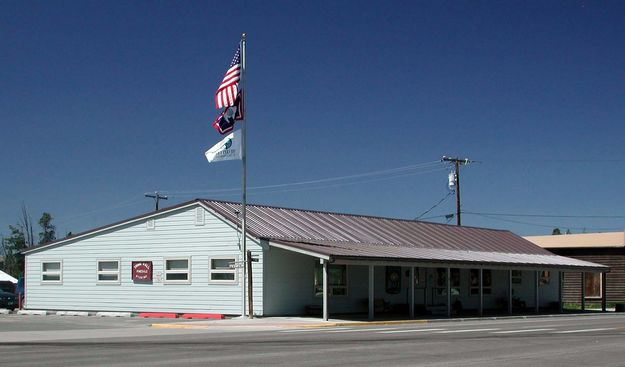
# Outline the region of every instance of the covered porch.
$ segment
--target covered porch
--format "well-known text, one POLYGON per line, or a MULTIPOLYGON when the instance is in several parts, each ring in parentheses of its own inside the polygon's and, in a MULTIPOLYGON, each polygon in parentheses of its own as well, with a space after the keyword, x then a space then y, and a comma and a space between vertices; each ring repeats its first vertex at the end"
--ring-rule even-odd
MULTIPOLYGON (((336 259, 331 264, 328 260, 320 259, 315 274, 315 293, 322 297, 322 318, 328 320, 333 303, 345 304, 351 296, 355 311, 366 309, 366 319, 391 318, 410 319, 426 317, 481 317, 485 315, 506 315, 548 312, 552 313, 563 312, 563 302, 562 277, 567 268, 521 266, 507 266, 488 264, 446 263, 336 259), (361 297, 366 289, 366 297, 361 297)), ((334 307, 340 314, 349 311, 344 308, 334 307)), ((602 303, 605 312, 605 298, 602 303)))

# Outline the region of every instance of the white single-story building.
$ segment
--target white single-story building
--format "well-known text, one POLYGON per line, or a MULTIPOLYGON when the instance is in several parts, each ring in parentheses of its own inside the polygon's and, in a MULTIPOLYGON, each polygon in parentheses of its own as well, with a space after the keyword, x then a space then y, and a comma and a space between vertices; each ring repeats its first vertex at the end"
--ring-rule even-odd
MULTIPOLYGON (((498 312, 507 313, 557 306, 561 296, 561 274, 565 271, 605 272, 608 268, 597 264, 555 255, 508 231, 446 225, 426 222, 254 205, 247 205, 247 247, 257 261, 252 263, 253 313, 258 316, 303 314, 307 312, 317 312, 327 318, 329 313, 366 313, 373 319, 374 313, 397 312, 412 318, 416 314, 437 314, 498 312)), ((241 314, 241 268, 233 265, 241 262, 239 214, 241 207, 239 203, 197 199, 25 250, 25 308, 58 310, 241 314)))

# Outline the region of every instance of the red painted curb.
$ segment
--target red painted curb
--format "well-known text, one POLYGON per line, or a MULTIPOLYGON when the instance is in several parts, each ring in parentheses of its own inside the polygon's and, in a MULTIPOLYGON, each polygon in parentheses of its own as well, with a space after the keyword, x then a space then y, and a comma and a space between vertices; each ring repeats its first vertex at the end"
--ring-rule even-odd
POLYGON ((218 314, 200 313, 186 313, 188 314, 183 314, 181 317, 184 319, 223 319, 226 317, 222 314, 218 314))
POLYGON ((177 318, 177 314, 175 313, 171 313, 151 312, 145 312, 143 313, 139 313, 138 317, 147 318, 177 318))

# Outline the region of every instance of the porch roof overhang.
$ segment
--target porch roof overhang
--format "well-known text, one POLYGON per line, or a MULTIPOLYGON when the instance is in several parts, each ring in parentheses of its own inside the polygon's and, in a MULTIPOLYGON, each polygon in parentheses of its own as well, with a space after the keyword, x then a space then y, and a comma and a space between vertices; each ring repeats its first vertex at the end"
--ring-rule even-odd
POLYGON ((353 244, 341 242, 329 243, 315 243, 299 241, 290 241, 282 239, 268 239, 270 245, 324 259, 337 263, 375 263, 384 264, 388 263, 417 264, 425 266, 483 267, 514 269, 549 269, 566 271, 589 272, 609 272, 609 267, 585 261, 552 254, 539 254, 492 252, 464 250, 456 250, 403 246, 394 246, 374 244, 353 244))

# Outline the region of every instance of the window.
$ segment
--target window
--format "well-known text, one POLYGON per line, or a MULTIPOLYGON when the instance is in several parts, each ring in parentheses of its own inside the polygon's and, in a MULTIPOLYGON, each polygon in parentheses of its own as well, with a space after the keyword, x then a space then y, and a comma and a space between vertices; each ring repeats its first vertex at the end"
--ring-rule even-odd
MULTIPOLYGON (((483 294, 488 295, 492 293, 492 274, 490 269, 483 269, 482 272, 483 277, 482 282, 482 286, 483 294)), ((470 295, 479 295, 479 269, 470 269, 470 295)))
MULTIPOLYGON (((347 296, 347 265, 342 265, 328 264, 328 291, 330 296, 347 296)), ((319 296, 323 295, 323 266, 317 261, 315 265, 314 288, 315 296, 319 296)))
POLYGON ((209 259, 209 281, 213 282, 226 283, 236 283, 236 278, 237 270, 234 266, 237 258, 231 257, 225 257, 223 258, 213 258, 209 259))
MULTIPOLYGON (((447 268, 436 268, 436 287, 434 290, 434 295, 439 296, 447 296, 447 278, 446 280, 447 268)), ((450 280, 451 296, 460 296, 460 268, 450 268, 450 280)))
POLYGON ((585 298, 602 298, 602 273, 585 273, 585 298))
POLYGON ((386 269, 386 276, 385 280, 386 286, 386 293, 391 294, 399 294, 401 291, 401 285, 402 271, 401 267, 395 266, 386 266, 385 271, 386 269))
POLYGON ((190 258, 170 258, 165 260, 165 283, 183 283, 187 284, 191 282, 190 258))
POLYGON ((41 264, 41 279, 42 283, 58 284, 62 283, 62 261, 43 261, 41 264))
POLYGON ((548 285, 550 282, 551 276, 550 271, 540 271, 539 284, 542 285, 548 285))
POLYGON ((522 284, 522 271, 520 270, 512 270, 512 275, 511 273, 512 278, 511 280, 513 284, 522 284))
POLYGON ((97 260, 97 282, 104 284, 120 284, 120 260, 97 260))

